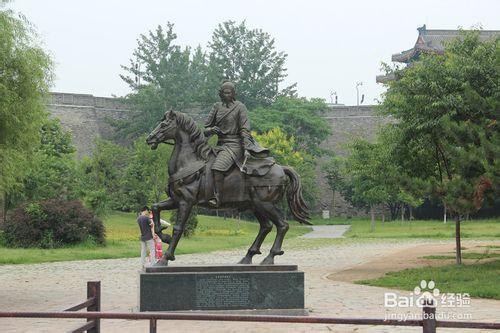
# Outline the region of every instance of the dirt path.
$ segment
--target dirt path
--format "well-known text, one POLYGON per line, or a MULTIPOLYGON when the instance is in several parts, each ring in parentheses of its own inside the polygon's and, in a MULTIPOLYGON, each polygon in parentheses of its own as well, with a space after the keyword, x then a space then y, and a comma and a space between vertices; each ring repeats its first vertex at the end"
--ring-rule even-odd
MULTIPOLYGON (((0 311, 19 311, 38 310, 42 311, 61 310, 70 305, 78 303, 85 299, 85 283, 90 280, 102 280, 102 311, 133 311, 137 304, 137 294, 139 259, 117 259, 25 265, 0 266, 0 311)), ((402 251, 425 245, 439 246, 443 245, 450 246, 451 241, 404 240, 404 242, 392 241, 362 243, 358 241, 323 247, 303 249, 290 249, 284 256, 277 259, 277 263, 297 263, 306 276, 306 306, 313 316, 384 318, 389 310, 383 306, 384 288, 357 285, 346 282, 329 279, 332 273, 343 271, 386 258, 402 251)), ((159 332, 166 332, 274 332, 421 332, 421 328, 328 325, 202 322, 198 321, 172 321, 159 323, 159 332)), ((83 320, 0 319, 0 332, 63 332, 75 327, 83 320)), ((204 264, 237 262, 245 251, 243 250, 205 254, 179 255, 176 264, 204 264)), ((485 321, 500 321, 500 301, 474 299, 471 308, 467 310, 472 314, 472 320, 485 321)), ((148 332, 148 323, 116 320, 107 320, 102 322, 102 332, 148 332)), ((420 309, 402 309, 404 313, 411 312, 420 313, 420 309)), ((448 332, 459 332, 454 329, 448 332)), ((466 241, 463 246, 469 246, 466 241)))

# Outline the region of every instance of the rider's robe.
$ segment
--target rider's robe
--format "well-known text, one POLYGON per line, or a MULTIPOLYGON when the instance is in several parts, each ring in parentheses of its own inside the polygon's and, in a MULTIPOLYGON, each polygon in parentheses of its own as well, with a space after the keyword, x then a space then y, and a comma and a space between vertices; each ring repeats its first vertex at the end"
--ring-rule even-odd
POLYGON ((236 100, 228 106, 221 102, 215 103, 209 114, 205 127, 208 128, 217 126, 222 132, 218 137, 217 149, 218 151, 217 157, 211 169, 222 171, 226 171, 235 163, 240 164, 243 156, 243 148, 247 150, 253 155, 259 157, 264 157, 269 154, 269 150, 261 147, 253 138, 250 132, 250 124, 248 118, 248 112, 244 104, 236 100))

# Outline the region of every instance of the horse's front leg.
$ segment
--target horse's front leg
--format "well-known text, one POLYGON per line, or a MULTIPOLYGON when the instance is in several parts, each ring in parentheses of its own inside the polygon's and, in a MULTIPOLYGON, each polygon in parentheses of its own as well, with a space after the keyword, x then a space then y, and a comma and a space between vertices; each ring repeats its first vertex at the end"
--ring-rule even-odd
POLYGON ((162 231, 160 221, 160 212, 163 210, 172 210, 178 208, 178 206, 176 202, 171 198, 168 199, 152 205, 153 219, 154 224, 155 228, 155 232, 160 238, 164 243, 170 243, 171 239, 171 237, 172 236, 163 234, 162 231))
POLYGON ((193 205, 194 204, 186 201, 179 201, 178 206, 177 219, 173 228, 173 232, 172 239, 166 252, 163 257, 161 261, 165 260, 167 262, 163 263, 166 265, 169 260, 175 260, 175 250, 180 239, 185 229, 185 225, 188 218, 191 212, 193 205))

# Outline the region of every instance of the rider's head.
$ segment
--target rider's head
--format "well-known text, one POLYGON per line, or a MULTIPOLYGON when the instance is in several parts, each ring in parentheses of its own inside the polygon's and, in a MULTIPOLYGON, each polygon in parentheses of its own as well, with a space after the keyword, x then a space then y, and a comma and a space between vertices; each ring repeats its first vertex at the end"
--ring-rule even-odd
POLYGON ((221 86, 219 91, 219 95, 222 101, 226 103, 232 102, 235 101, 235 94, 236 96, 235 90, 235 86, 232 82, 228 81, 225 81, 221 86))

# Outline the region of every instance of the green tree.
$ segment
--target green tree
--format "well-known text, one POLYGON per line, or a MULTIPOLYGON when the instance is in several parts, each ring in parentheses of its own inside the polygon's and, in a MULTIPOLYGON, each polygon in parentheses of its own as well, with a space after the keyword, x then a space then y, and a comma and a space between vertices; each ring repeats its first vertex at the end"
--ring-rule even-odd
MULTIPOLYGON (((355 139, 350 143, 349 150, 349 154, 345 161, 345 167, 342 168, 343 172, 342 192, 345 198, 357 207, 369 207, 372 221, 372 231, 374 228, 374 207, 377 205, 386 205, 393 213, 395 207, 405 205, 413 207, 420 205, 422 202, 421 198, 414 195, 414 192, 408 191, 408 184, 412 184, 407 175, 401 171, 397 164, 393 162, 393 153, 390 143, 384 142, 379 142, 371 143, 363 139, 355 139)), ((395 218, 394 214, 391 214, 393 219, 395 218)))
POLYGON ((325 174, 326 181, 329 187, 332 192, 332 202, 331 206, 332 216, 335 216, 335 199, 336 193, 339 193, 344 187, 344 175, 345 171, 343 170, 345 161, 342 157, 338 156, 333 156, 322 166, 322 170, 325 174))
POLYGON ((244 22, 237 24, 232 21, 221 23, 215 30, 206 52, 199 46, 195 48, 181 46, 176 44, 177 36, 173 30, 174 25, 168 22, 166 27, 158 26, 155 30, 139 36, 138 44, 128 65, 122 67, 125 73, 120 76, 133 91, 124 98, 137 112, 131 119, 111 122, 118 129, 117 136, 136 138, 152 128, 169 108, 184 110, 194 107, 205 109, 219 100, 218 91, 223 80, 230 79, 236 83, 238 98, 250 109, 259 106, 269 106, 280 96, 295 96, 294 85, 282 89, 278 88, 286 76, 285 60, 286 54, 275 50, 274 40, 269 34, 257 29, 248 29, 244 22))
POLYGON ((15 192, 21 188, 31 153, 37 147, 39 140, 39 128, 42 121, 46 116, 44 112, 44 98, 48 91, 52 78, 52 60, 39 45, 37 38, 30 23, 23 17, 19 17, 12 11, 5 8, 6 1, 0 1, 0 197, 3 197, 4 209, 5 215, 10 194, 15 192))
POLYGON ((376 151, 378 147, 374 144, 362 139, 357 139, 350 143, 349 155, 346 161, 347 179, 345 182, 347 191, 344 191, 344 195, 354 206, 363 207, 367 207, 370 209, 371 221, 371 230, 373 231, 375 227, 374 210, 375 206, 390 201, 390 194, 385 181, 385 176, 381 169, 384 161, 380 158, 376 151))
POLYGON ((122 147, 110 141, 99 139, 96 143, 92 156, 82 159, 78 166, 80 195, 84 198, 87 205, 98 215, 102 215, 111 209, 125 211, 138 211, 140 207, 160 201, 166 197, 165 189, 168 182, 168 163, 172 150, 170 145, 161 145, 154 151, 145 143, 145 136, 141 136, 133 142, 132 148, 122 147))
POLYGON ((250 119, 254 130, 261 133, 266 132, 274 128, 279 127, 290 136, 294 136, 294 148, 301 151, 307 151, 316 156, 321 155, 322 151, 319 146, 331 133, 331 129, 326 120, 322 118, 324 111, 328 109, 323 99, 315 99, 280 97, 271 105, 267 107, 258 107, 250 112, 250 119))
POLYGON ((279 86, 287 76, 285 65, 287 54, 276 50, 275 41, 269 34, 259 29, 249 29, 244 21, 239 24, 233 21, 227 21, 218 25, 213 33, 212 38, 208 45, 209 69, 208 81, 212 91, 216 92, 222 81, 228 79, 236 83, 238 98, 250 109, 260 106, 271 105, 278 96, 295 96, 295 83, 281 90, 279 86))
POLYGON ((293 167, 300 174, 304 192, 304 197, 311 205, 314 204, 317 199, 318 193, 316 178, 314 158, 304 151, 299 151, 295 149, 295 140, 293 136, 289 137, 286 135, 284 131, 277 127, 261 134, 253 133, 254 138, 263 146, 269 148, 272 155, 279 164, 293 167))
POLYGON ((384 113, 392 116, 398 121, 393 126, 400 132, 398 145, 412 152, 406 156, 405 167, 410 169, 412 174, 417 174, 431 185, 432 191, 441 197, 454 216, 456 229, 456 263, 461 264, 460 235, 460 222, 463 216, 480 208, 485 197, 498 195, 500 169, 498 163, 500 140, 497 120, 499 107, 500 93, 499 87, 500 53, 499 38, 481 43, 477 32, 468 32, 446 45, 444 55, 433 55, 423 56, 410 67, 394 72, 399 79, 391 83, 381 106, 384 113))
POLYGON ((126 134, 132 136, 138 136, 154 126, 168 108, 182 109, 200 101, 200 97, 205 80, 205 56, 199 47, 191 54, 191 47, 183 48, 175 43, 177 36, 173 30, 174 25, 168 21, 166 28, 159 26, 154 30, 145 35, 140 35, 137 47, 134 51, 129 66, 121 66, 126 74, 120 76, 133 91, 125 99, 138 110, 141 121, 137 122, 137 118, 119 123, 120 134, 126 134))
POLYGON ((86 157, 81 160, 78 166, 79 191, 85 202, 97 215, 103 215, 110 209, 122 209, 122 204, 120 194, 120 184, 123 177, 124 171, 130 160, 130 155, 127 149, 107 140, 97 139, 95 143, 96 144, 91 157, 86 157))
POLYGON ((142 206, 161 201, 166 195, 166 187, 168 183, 168 163, 172 151, 172 147, 168 145, 159 145, 156 150, 152 150, 146 143, 144 135, 134 141, 130 161, 124 171, 120 187, 122 210, 133 211, 137 211, 142 206))
POLYGON ((37 201, 55 198, 71 199, 75 197, 75 178, 76 178, 74 153, 76 150, 72 143, 71 134, 63 130, 58 119, 46 119, 40 129, 40 144, 31 155, 28 170, 23 182, 23 188, 18 193, 21 198, 26 201, 37 201))

